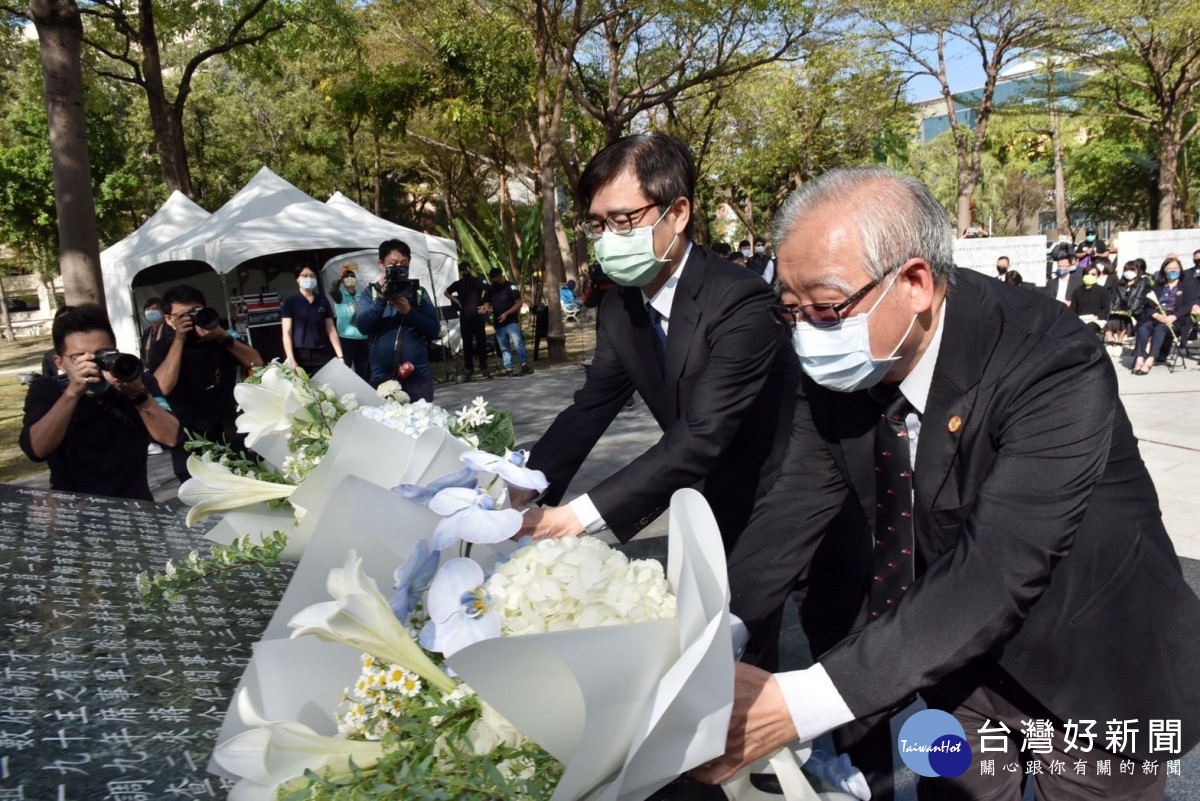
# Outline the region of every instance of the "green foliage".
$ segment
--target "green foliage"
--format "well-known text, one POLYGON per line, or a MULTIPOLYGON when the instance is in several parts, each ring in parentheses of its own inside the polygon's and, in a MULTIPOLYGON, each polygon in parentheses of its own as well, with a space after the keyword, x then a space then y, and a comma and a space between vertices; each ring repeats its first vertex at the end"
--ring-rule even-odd
MULTIPOLYGON (((477 204, 473 222, 465 217, 456 217, 453 221, 454 231, 443 231, 457 240, 460 251, 460 260, 472 263, 485 277, 491 268, 500 268, 507 276, 509 272, 506 256, 506 236, 497 211, 490 205, 482 200, 477 204)), ((516 222, 517 236, 514 251, 517 269, 524 289, 525 283, 536 270, 540 256, 541 222, 541 204, 535 204, 519 210, 516 222)), ((517 277, 509 275, 510 280, 517 277)))
POLYGON ((356 768, 349 774, 330 775, 307 771, 303 778, 279 790, 280 801, 361 801, 365 799, 420 799, 432 801, 489 801, 493 799, 549 799, 562 775, 562 765, 536 744, 528 743, 516 748, 501 744, 486 755, 476 754, 470 743, 470 731, 482 717, 478 698, 472 694, 460 699, 444 698, 435 688, 426 688, 416 702, 405 704, 404 716, 382 740, 385 756, 369 768, 356 768))
POLYGON ((511 450, 515 444, 515 432, 511 413, 492 411, 492 421, 475 429, 473 433, 478 437, 479 441, 478 449, 493 454, 503 456, 507 450, 511 450))
POLYGON ((179 565, 169 559, 162 572, 141 572, 135 582, 140 601, 145 608, 157 611, 184 602, 183 594, 197 589, 212 579, 223 583, 232 572, 254 566, 266 573, 270 572, 269 566, 277 562, 288 540, 284 533, 277 531, 270 535, 264 535, 260 543, 254 542, 248 535, 228 545, 214 544, 208 557, 201 557, 197 551, 191 551, 179 565))

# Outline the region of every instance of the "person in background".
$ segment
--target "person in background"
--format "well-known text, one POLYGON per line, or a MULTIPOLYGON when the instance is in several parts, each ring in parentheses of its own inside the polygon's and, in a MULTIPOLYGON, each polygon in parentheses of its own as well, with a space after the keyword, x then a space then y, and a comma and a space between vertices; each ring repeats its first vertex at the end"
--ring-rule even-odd
POLYGON ((1190 313, 1195 301, 1184 289, 1181 281, 1182 271, 1178 258, 1169 257, 1162 265, 1159 282, 1145 294, 1138 316, 1135 360, 1132 370, 1133 375, 1147 375, 1154 366, 1156 358, 1162 354, 1169 338, 1179 337, 1184 342, 1191 329, 1190 313))
POLYGON ((750 241, 744 239, 739 244, 738 251, 745 260, 748 263, 753 254, 750 241))
POLYGON ((514 376, 513 352, 514 348, 521 365, 520 376, 528 375, 534 372, 529 365, 525 342, 520 328, 519 313, 523 305, 523 301, 516 287, 510 283, 499 268, 493 268, 489 274, 490 284, 484 296, 485 302, 492 311, 495 334, 501 351, 505 375, 514 376))
POLYGON ((345 359, 336 326, 334 310, 329 300, 319 290, 319 280, 314 267, 302 263, 294 271, 300 292, 287 296, 282 305, 282 342, 289 366, 302 368, 309 376, 313 375, 334 357, 345 359))
POLYGON ((996 263, 997 278, 1004 280, 1010 268, 1010 259, 1006 256, 1001 256, 997 258, 996 263))
POLYGON ((1014 286, 1019 287, 1023 285, 1023 280, 1020 272, 1013 270, 1007 270, 1002 279, 1007 283, 1014 286))
POLYGON ((1111 294, 1108 289, 1098 284, 1101 271, 1096 263, 1091 263, 1083 272, 1080 285, 1071 295, 1070 308, 1098 334, 1108 317, 1111 305, 1111 294))
POLYGON ((352 265, 343 265, 340 275, 331 288, 330 295, 332 299, 338 338, 341 343, 344 363, 353 370, 365 381, 370 381, 370 371, 368 338, 356 325, 358 312, 357 275, 352 265))
POLYGON ((1111 293, 1116 284, 1117 279, 1114 266, 1110 259, 1105 256, 1098 256, 1092 263, 1100 270, 1098 284, 1107 289, 1111 293))
POLYGON ((398 293, 395 285, 389 290, 389 271, 400 281, 407 282, 412 252, 405 242, 394 239, 384 241, 379 248, 379 263, 384 276, 359 295, 358 328, 370 337, 371 384, 377 386, 386 380, 398 380, 403 390, 412 400, 433 400, 433 376, 428 353, 429 343, 438 337, 440 326, 436 310, 424 287, 411 286, 398 293))
POLYGON ((602 302, 606 293, 616 288, 616 284, 607 275, 598 263, 591 267, 590 275, 591 279, 589 287, 583 298, 583 305, 587 308, 598 308, 602 302))
MULTIPOLYGON (((154 376, 171 409, 187 433, 202 436, 210 441, 226 443, 236 450, 243 450, 245 437, 236 431, 237 404, 233 392, 240 370, 247 372, 264 363, 258 351, 233 337, 219 322, 211 330, 195 326, 196 313, 208 307, 204 295, 193 286, 181 284, 170 288, 163 296, 164 320, 172 332, 152 345, 146 367, 154 376)), ((187 455, 182 446, 172 449, 172 460, 176 476, 182 481, 190 477, 186 467, 187 455)))
POLYGON ((1058 259, 1055 277, 1050 280, 1045 289, 1050 296, 1062 303, 1069 304, 1073 292, 1082 283, 1081 276, 1075 256, 1071 254, 1058 259))
POLYGON ((159 390, 152 375, 145 372, 129 381, 118 380, 111 372, 102 371, 94 358, 97 350, 115 348, 115 337, 103 307, 88 304, 67 308, 55 318, 52 329, 57 365, 63 376, 34 378, 25 399, 23 425, 19 440, 22 451, 35 462, 49 462, 51 489, 153 501, 148 483, 146 453, 151 440, 174 447, 180 436, 180 422, 156 401, 159 390))
POLYGON ((728 259, 730 257, 732 250, 729 244, 724 242, 716 242, 711 247, 712 252, 720 257, 728 259))
POLYGON ((576 285, 575 280, 568 280, 564 286, 560 287, 560 302, 566 307, 578 306, 578 300, 575 293, 576 285))
POLYGON ((459 262, 460 278, 446 288, 444 294, 459 310, 460 329, 463 345, 465 366, 469 380, 473 377, 474 365, 478 360, 482 379, 488 380, 492 378, 487 362, 487 341, 485 313, 483 298, 489 288, 487 282, 474 274, 471 263, 459 262))
POLYGON ((146 325, 141 342, 141 357, 143 361, 148 361, 151 346, 165 335, 167 329, 165 325, 161 299, 156 296, 146 301, 143 310, 143 315, 146 325))
POLYGON ((1121 275, 1112 289, 1112 303, 1108 320, 1105 327, 1105 344, 1113 346, 1122 346, 1126 337, 1130 335, 1136 324, 1136 317, 1141 309, 1145 294, 1152 286, 1152 282, 1139 267, 1138 260, 1126 261, 1121 275))
POLYGON ((734 264, 743 268, 747 267, 747 260, 742 251, 738 250, 731 253, 729 260, 734 264))

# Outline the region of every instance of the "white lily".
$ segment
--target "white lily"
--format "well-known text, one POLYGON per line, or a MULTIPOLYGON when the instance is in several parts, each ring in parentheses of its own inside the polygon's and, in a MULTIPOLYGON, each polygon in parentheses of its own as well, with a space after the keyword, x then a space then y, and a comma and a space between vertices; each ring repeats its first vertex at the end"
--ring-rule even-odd
POLYGON ((434 664, 416 643, 397 619, 387 599, 380 593, 374 579, 366 575, 356 551, 349 550, 344 567, 331 569, 326 587, 335 600, 306 607, 291 618, 288 624, 293 630, 291 638, 311 634, 325 641, 341 643, 411 671, 445 692, 452 692, 459 685, 434 664))
POLYGON ((181 485, 178 492, 179 499, 192 508, 188 511, 186 523, 189 527, 215 512, 245 507, 261 502, 289 498, 297 486, 263 481, 234 474, 230 469, 218 463, 191 456, 186 463, 191 477, 181 485))
POLYGON ((271 433, 288 431, 295 422, 308 423, 316 422, 306 408, 317 400, 310 390, 286 377, 277 365, 270 365, 262 374, 260 384, 239 383, 234 389, 234 395, 242 411, 236 421, 238 433, 247 434, 246 445, 252 448, 259 438, 271 433))
POLYGON ((360 741, 320 735, 305 725, 289 721, 277 722, 266 720, 253 705, 244 687, 237 696, 237 710, 244 722, 252 728, 218 745, 213 754, 214 761, 224 769, 242 779, 230 795, 230 799, 274 799, 279 786, 304 775, 307 769, 328 778, 351 773, 350 760, 359 768, 366 768, 375 764, 383 755, 382 743, 378 741, 360 741))

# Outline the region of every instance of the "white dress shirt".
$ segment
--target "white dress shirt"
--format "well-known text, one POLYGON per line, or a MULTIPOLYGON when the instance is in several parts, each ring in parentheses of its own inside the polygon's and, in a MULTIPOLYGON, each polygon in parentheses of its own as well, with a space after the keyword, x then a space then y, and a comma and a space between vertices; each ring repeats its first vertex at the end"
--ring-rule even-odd
MULTIPOLYGON (((822 664, 818 662, 808 669, 774 674, 788 708, 800 740, 809 740, 855 719, 853 714, 829 677, 822 664)), ((915 471, 916 459, 921 422, 927 403, 944 329, 946 302, 943 301, 934 335, 926 351, 899 385, 899 389, 913 409, 906 417, 911 462, 915 471)))
MULTIPOLYGON (((669 334, 669 324, 674 297, 693 245, 689 243, 677 269, 657 291, 650 297, 643 296, 645 300, 660 316, 659 324, 665 336, 669 334)), ((567 504, 575 513, 586 533, 595 533, 607 527, 605 521, 586 492, 567 504)))
POLYGON ((1071 301, 1067 296, 1067 290, 1071 273, 1069 273, 1065 276, 1059 276, 1056 288, 1056 300, 1057 300, 1063 303, 1068 303, 1071 301))

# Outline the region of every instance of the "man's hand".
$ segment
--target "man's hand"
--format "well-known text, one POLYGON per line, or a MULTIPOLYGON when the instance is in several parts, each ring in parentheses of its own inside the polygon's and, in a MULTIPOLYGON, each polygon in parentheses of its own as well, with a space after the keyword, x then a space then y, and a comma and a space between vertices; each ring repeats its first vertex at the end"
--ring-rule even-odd
POLYGON ((140 376, 133 381, 129 382, 120 381, 111 374, 106 371, 102 373, 103 378, 116 390, 127 398, 131 399, 141 394, 146 390, 140 376))
POLYGON ((536 508, 527 509, 524 514, 522 527, 518 533, 517 538, 530 535, 535 539, 551 538, 560 539, 583 534, 585 529, 570 506, 560 507, 536 508))
POLYGON ((398 313, 402 315, 406 315, 410 313, 412 309, 411 305, 408 299, 402 296, 394 298, 392 302, 398 313))
POLYGON ((198 336, 201 341, 210 342, 214 341, 219 342, 223 341, 228 336, 228 332, 221 326, 219 325, 210 330, 206 330, 197 328, 196 331, 198 336))
POLYGON ((65 371, 70 380, 63 394, 76 398, 81 397, 87 393, 89 386, 98 384, 102 379, 101 371, 93 359, 93 353, 86 353, 71 366, 65 366, 65 371))
POLYGON ((771 754, 786 744, 797 739, 797 734, 787 705, 773 675, 756 667, 739 662, 735 666, 735 696, 725 754, 694 770, 691 774, 700 781, 711 784, 720 784, 754 761, 771 754))
POLYGON ((187 336, 191 331, 195 330, 195 326, 193 317, 189 315, 177 317, 174 324, 175 336, 174 340, 172 344, 177 346, 182 347, 187 336))
POLYGON ((515 509, 522 511, 526 509, 531 501, 533 501, 539 494, 536 490, 521 488, 508 485, 507 489, 510 506, 515 509))

